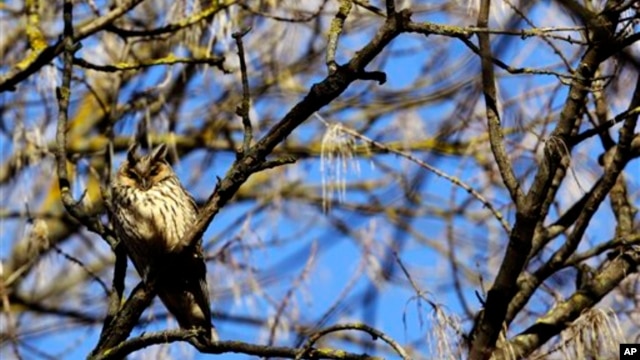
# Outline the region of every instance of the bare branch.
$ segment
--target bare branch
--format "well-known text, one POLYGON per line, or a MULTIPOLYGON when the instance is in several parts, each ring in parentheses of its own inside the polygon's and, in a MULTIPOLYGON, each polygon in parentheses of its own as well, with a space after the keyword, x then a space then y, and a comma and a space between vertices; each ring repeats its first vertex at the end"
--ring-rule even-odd
MULTIPOLYGON (((100 356, 96 356, 91 359, 96 360, 103 360, 120 359, 133 352, 152 345, 182 341, 189 341, 196 335, 194 332, 185 330, 172 330, 148 334, 125 341, 106 351, 100 356)), ((298 358, 299 350, 295 348, 257 345, 236 341, 218 341, 201 350, 205 353, 216 354, 233 353, 237 353, 261 357, 298 358)), ((309 349, 301 359, 328 359, 351 360, 375 360, 380 358, 371 357, 367 355, 354 354, 340 350, 323 348, 321 349, 309 349)))
POLYGON ((337 71, 338 65, 335 59, 336 52, 338 45, 338 41, 344 27, 344 24, 352 8, 353 1, 349 0, 341 0, 339 8, 331 23, 329 30, 326 53, 326 64, 328 69, 328 73, 331 74, 337 71))
MULTIPOLYGON (((626 277, 630 274, 638 271, 640 264, 640 251, 632 249, 620 254, 603 268, 587 286, 578 291, 565 301, 558 304, 539 321, 522 332, 509 341, 509 346, 515 354, 511 355, 519 358, 526 357, 547 340, 556 335, 574 320, 578 318, 582 312, 597 303, 626 277)), ((505 358, 506 353, 498 352, 497 359, 505 358)))
POLYGON ((238 153, 238 158, 250 150, 253 134, 252 126, 249 114, 251 103, 250 91, 248 83, 247 69, 245 59, 244 49, 242 39, 250 30, 250 27, 241 32, 238 32, 233 34, 238 50, 238 55, 240 63, 241 77, 243 93, 241 105, 235 110, 237 115, 241 116, 244 132, 243 144, 241 149, 238 153))
MULTIPOLYGON (((488 33, 479 33, 478 35, 482 67, 482 80, 486 114, 489 131, 489 138, 493 154, 505 185, 509 191, 511 198, 514 203, 519 209, 523 204, 524 194, 513 170, 511 162, 507 153, 503 142, 504 136, 501 126, 500 114, 498 112, 498 106, 497 91, 495 81, 495 76, 492 63, 492 56, 490 39, 488 33)), ((481 9, 478 18, 478 28, 488 28, 488 23, 490 4, 490 0, 483 0, 480 5, 481 9)))
POLYGON ((401 358, 406 360, 411 358, 401 346, 393 339, 382 332, 362 323, 354 323, 350 324, 342 324, 329 327, 316 332, 309 337, 308 341, 295 357, 296 360, 306 358, 310 356, 313 345, 321 338, 326 335, 335 332, 347 330, 355 330, 364 332, 370 334, 374 340, 379 338, 391 346, 401 358))

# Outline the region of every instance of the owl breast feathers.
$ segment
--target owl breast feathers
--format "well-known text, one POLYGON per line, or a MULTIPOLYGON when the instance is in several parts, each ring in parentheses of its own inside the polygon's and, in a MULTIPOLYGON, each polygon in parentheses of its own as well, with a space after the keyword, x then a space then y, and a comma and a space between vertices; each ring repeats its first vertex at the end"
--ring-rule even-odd
POLYGON ((182 327, 187 329, 200 328, 205 336, 199 339, 206 344, 217 337, 211 323, 205 261, 200 240, 194 247, 182 242, 182 237, 194 222, 197 214, 197 208, 193 199, 183 187, 166 159, 167 147, 161 144, 149 154, 141 157, 136 154, 136 145, 127 152, 127 158, 119 169, 111 185, 112 195, 112 217, 118 238, 123 241, 131 259, 138 272, 144 281, 154 280, 156 290, 160 298, 182 327))
POLYGON ((197 208, 192 198, 182 186, 169 164, 165 160, 167 146, 161 145, 150 154, 139 158, 135 154, 135 148, 129 151, 127 160, 119 170, 113 184, 113 192, 116 218, 121 224, 120 229, 124 238, 135 247, 144 249, 144 253, 155 252, 159 254, 166 253, 178 252, 187 244, 181 244, 180 239, 190 225, 195 221, 197 208))

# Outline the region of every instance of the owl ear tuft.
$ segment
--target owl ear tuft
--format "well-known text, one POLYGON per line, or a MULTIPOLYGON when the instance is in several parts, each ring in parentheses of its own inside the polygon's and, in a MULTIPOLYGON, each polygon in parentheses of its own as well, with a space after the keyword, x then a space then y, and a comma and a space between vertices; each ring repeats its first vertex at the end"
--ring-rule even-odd
POLYGON ((163 161, 166 159, 167 153, 167 149, 168 151, 166 144, 160 144, 152 151, 151 158, 155 161, 163 161))
POLYGON ((136 163, 138 159, 138 157, 136 154, 137 149, 139 146, 140 145, 136 142, 130 146, 127 152, 127 161, 132 164, 136 163))

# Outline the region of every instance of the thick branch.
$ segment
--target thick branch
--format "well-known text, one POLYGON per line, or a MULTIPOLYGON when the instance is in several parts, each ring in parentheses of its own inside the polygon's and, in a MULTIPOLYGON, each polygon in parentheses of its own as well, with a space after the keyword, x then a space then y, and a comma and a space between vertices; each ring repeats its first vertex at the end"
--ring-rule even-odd
MULTIPOLYGON (((501 126, 501 122, 497 107, 497 91, 495 81, 495 75, 492 62, 492 54, 489 33, 478 33, 481 58, 482 70, 482 81, 489 135, 490 146, 500 172, 503 181, 510 194, 512 201, 519 207, 524 199, 524 195, 513 170, 512 165, 503 142, 504 136, 501 126)), ((490 0, 483 0, 481 4, 481 9, 479 14, 478 23, 478 28, 487 28, 490 5, 490 0)))
POLYGON ((150 305, 154 295, 154 291, 146 286, 141 282, 133 290, 131 294, 116 316, 111 318, 108 324, 103 329, 98 343, 89 358, 99 357, 107 350, 125 341, 136 324, 145 309, 150 305))
MULTIPOLYGON (((144 348, 152 345, 168 343, 179 341, 188 341, 194 337, 195 333, 185 330, 172 330, 149 334, 144 335, 121 343, 98 356, 91 357, 92 360, 101 360, 122 359, 127 355, 144 348)), ((220 341, 212 344, 206 348, 202 349, 204 353, 217 354, 233 353, 250 355, 265 358, 284 358, 295 359, 300 353, 300 349, 287 347, 257 345, 238 341, 220 341)), ((353 360, 369 360, 380 359, 364 354, 356 354, 328 348, 314 348, 305 353, 304 359, 330 359, 353 360)))
MULTIPOLYGON (((511 322, 524 306, 536 290, 545 280, 564 267, 568 260, 576 251, 592 218, 600 205, 610 193, 627 163, 633 158, 632 143, 634 137, 633 133, 638 120, 638 113, 634 116, 628 117, 620 131, 619 144, 615 146, 610 161, 606 162, 604 173, 580 203, 580 208, 574 210, 574 214, 570 218, 570 223, 573 227, 566 240, 561 247, 554 252, 550 259, 536 270, 523 284, 509 307, 507 322, 511 322)), ((628 109, 634 109, 640 106, 640 78, 638 78, 633 96, 628 109)))
POLYGON ((550 311, 533 325, 511 340, 508 345, 509 351, 508 357, 499 352, 497 359, 504 358, 525 358, 551 338, 559 334, 566 326, 579 317, 583 311, 592 307, 617 286, 624 279, 632 273, 637 272, 640 265, 640 252, 632 249, 625 253, 621 254, 603 268, 601 272, 581 290, 577 292, 567 300, 558 304, 550 311))

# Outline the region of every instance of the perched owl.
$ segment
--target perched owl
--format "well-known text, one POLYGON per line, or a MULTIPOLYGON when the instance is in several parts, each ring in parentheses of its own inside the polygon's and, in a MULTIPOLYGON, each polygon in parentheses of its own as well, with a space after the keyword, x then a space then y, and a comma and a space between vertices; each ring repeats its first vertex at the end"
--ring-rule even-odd
POLYGON ((166 159, 167 147, 163 144, 154 149, 150 154, 141 157, 136 154, 137 144, 129 149, 126 159, 118 171, 111 185, 112 195, 112 216, 118 238, 123 241, 131 259, 144 282, 154 280, 157 294, 168 309, 175 317, 182 328, 189 329, 200 329, 201 335, 196 338, 196 344, 205 346, 218 338, 210 319, 211 315, 206 278, 206 267, 200 240, 195 248, 181 242, 181 238, 196 219, 197 208, 193 199, 182 186, 166 159))

